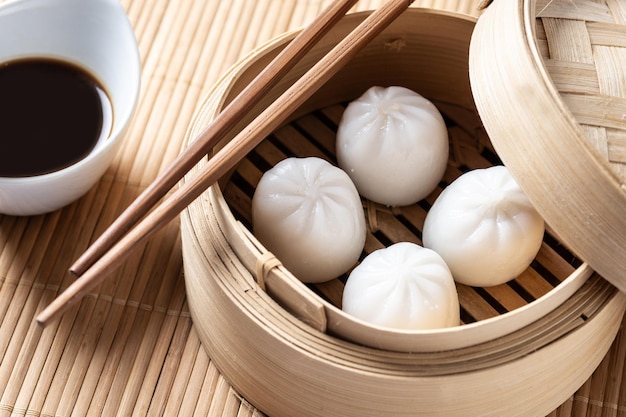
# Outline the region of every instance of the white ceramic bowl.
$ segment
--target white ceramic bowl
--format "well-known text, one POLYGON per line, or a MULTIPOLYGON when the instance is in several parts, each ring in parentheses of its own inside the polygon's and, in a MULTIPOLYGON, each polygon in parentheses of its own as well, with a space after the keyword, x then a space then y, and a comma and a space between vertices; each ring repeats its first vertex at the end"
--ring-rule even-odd
POLYGON ((32 215, 45 213, 61 208, 82 196, 101 178, 113 159, 136 107, 139 93, 141 70, 141 64, 135 36, 125 11, 118 0, 14 0, 0 5, 0 62, 32 57, 55 58, 79 65, 96 77, 106 90, 112 103, 114 124, 109 137, 98 143, 90 154, 73 165, 51 173, 37 176, 18 178, 0 177, 0 213, 14 215, 32 215))

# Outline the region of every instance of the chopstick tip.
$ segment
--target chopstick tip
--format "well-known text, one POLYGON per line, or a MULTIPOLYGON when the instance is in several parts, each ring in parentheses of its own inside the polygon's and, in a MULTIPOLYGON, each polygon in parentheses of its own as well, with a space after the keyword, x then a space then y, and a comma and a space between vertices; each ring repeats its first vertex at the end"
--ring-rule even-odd
POLYGON ((78 278, 81 274, 85 270, 77 265, 72 265, 68 270, 68 271, 73 277, 78 278))
POLYGON ((38 327, 43 328, 47 327, 50 321, 50 318, 48 314, 44 314, 47 312, 46 311, 45 309, 44 311, 35 317, 35 322, 37 323, 38 327))
POLYGON ((68 289, 57 297, 38 314, 35 318, 36 323, 41 327, 44 328, 49 324, 59 317, 72 306, 74 305, 76 301, 80 299, 80 294, 78 294, 76 280, 68 289))

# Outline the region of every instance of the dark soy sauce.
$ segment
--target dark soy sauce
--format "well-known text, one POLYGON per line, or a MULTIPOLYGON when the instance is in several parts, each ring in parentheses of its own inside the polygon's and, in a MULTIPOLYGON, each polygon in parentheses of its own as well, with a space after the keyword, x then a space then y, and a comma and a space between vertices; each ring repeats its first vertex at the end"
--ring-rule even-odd
POLYGON ((112 122, 111 104, 103 89, 93 76, 78 66, 58 60, 33 58, 0 63, 0 177, 24 177, 49 173, 69 166, 88 155, 100 139, 109 136, 112 122))

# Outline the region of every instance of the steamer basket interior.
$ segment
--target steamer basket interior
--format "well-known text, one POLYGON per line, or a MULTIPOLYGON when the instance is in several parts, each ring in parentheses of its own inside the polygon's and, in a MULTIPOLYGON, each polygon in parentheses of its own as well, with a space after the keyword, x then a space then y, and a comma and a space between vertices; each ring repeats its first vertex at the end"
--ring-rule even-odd
MULTIPOLYGON (((257 269, 258 258, 266 251, 252 236, 250 203, 255 187, 264 171, 288 156, 317 156, 336 164, 334 152, 334 135, 345 105, 373 85, 400 85, 413 89, 435 103, 447 121, 451 148, 448 169, 438 189, 418 204, 399 208, 389 208, 363 200, 369 231, 362 258, 372 251, 399 241, 409 241, 420 244, 422 226, 427 211, 443 188, 464 172, 502 163, 493 148, 475 108, 468 76, 468 52, 473 23, 470 17, 450 26, 451 30, 443 34, 437 26, 460 18, 437 12, 437 18, 422 22, 419 32, 412 30, 410 20, 402 17, 366 48, 299 109, 295 109, 292 118, 263 142, 228 176, 222 179, 217 194, 220 221, 231 242, 248 241, 234 247, 242 259, 248 259, 250 250, 257 253, 247 266, 253 271, 257 269)), ((462 315, 462 325, 454 328, 420 331, 397 331, 366 324, 341 312, 341 294, 346 275, 327 283, 304 286, 283 268, 274 271, 292 291, 280 294, 267 291, 280 303, 297 316, 330 334, 373 347, 396 350, 421 351, 458 348, 484 342, 492 338, 513 332, 537 320, 570 297, 593 272, 571 252, 548 228, 542 248, 530 267, 517 278, 505 284, 489 288, 475 288, 458 284, 462 315), (297 295, 308 290, 316 297, 310 310, 324 310, 321 318, 308 316, 307 309, 292 305, 297 295)), ((285 39, 248 67, 239 68, 237 77, 222 97, 219 106, 225 106, 250 81, 277 52, 285 39)), ((332 38, 321 42, 257 107, 257 113, 332 47, 332 38)), ((339 31, 348 31, 351 25, 344 25, 339 31)))

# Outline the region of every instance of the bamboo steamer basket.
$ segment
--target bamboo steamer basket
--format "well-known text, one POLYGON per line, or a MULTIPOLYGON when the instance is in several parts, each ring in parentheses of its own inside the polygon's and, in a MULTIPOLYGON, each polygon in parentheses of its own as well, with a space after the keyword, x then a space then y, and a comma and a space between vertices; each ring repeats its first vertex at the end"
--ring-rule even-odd
MULTIPOLYGON (((418 91, 436 104, 449 122, 451 156, 442 187, 467 170, 501 163, 474 104, 469 78, 470 44, 476 19, 452 13, 418 8, 409 9, 298 110, 286 124, 261 143, 232 173, 197 199, 180 217, 187 296, 192 318, 204 348, 225 377, 244 398, 269 416, 544 416, 570 397, 593 372, 614 340, 626 306, 626 296, 595 272, 549 224, 543 246, 530 268, 510 283, 491 288, 474 288, 458 285, 463 325, 447 329, 424 331, 392 331, 363 323, 344 314, 339 307, 344 276, 325 284, 304 285, 253 237, 250 226, 250 200, 262 172, 287 155, 320 156, 333 161, 334 129, 346 104, 372 85, 403 85, 418 91)), ((193 139, 228 102, 249 83, 295 34, 287 33, 252 53, 223 76, 200 108, 187 134, 193 139)), ((396 241, 406 240, 418 242, 425 213, 441 190, 437 190, 425 200, 411 207, 391 209, 363 201, 369 227, 365 253, 396 241)), ((367 16, 368 12, 349 15, 337 25, 241 124, 241 128, 367 16)), ((516 177, 526 175, 521 165, 516 171, 516 177)))

